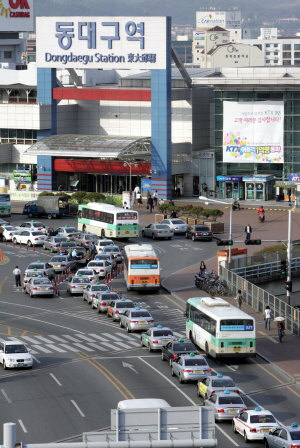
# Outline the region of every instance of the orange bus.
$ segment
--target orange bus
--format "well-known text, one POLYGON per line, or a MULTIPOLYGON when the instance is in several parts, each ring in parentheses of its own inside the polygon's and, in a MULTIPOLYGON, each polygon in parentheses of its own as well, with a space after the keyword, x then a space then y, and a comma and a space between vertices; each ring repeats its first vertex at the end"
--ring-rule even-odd
POLYGON ((133 244, 125 246, 124 255, 124 276, 128 291, 131 290, 159 290, 160 286, 160 261, 156 254, 156 253, 152 246, 148 244, 133 244))

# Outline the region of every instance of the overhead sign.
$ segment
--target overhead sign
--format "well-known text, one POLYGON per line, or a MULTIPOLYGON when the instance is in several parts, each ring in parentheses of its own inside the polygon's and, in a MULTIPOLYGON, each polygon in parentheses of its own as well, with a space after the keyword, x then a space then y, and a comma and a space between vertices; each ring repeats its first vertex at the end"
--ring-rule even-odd
POLYGON ((280 101, 235 102, 227 101, 223 101, 223 162, 234 163, 284 163, 284 145, 283 141, 284 131, 284 103, 280 101))
POLYGON ((36 23, 37 59, 37 66, 42 67, 65 68, 128 69, 166 69, 166 55, 167 17, 38 17, 36 23))
POLYGON ((291 182, 300 182, 300 173, 292 173, 288 174, 288 181, 291 182))
POLYGON ((30 31, 34 31, 34 0, 0 0, 0 28, 1 32, 30 31))
POLYGON ((228 29, 237 28, 241 27, 241 11, 196 11, 196 29, 209 29, 218 26, 224 28, 230 28, 228 29))

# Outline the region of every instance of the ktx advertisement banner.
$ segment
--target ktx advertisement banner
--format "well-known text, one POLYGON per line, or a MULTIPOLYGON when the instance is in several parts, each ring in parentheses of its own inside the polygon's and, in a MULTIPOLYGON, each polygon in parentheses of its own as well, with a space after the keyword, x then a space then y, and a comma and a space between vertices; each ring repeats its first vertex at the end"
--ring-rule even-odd
POLYGON ((36 22, 37 60, 37 67, 67 68, 124 69, 166 69, 167 33, 167 17, 38 17, 36 22))
POLYGON ((284 163, 284 106, 283 101, 239 102, 223 101, 223 162, 232 163, 284 163))

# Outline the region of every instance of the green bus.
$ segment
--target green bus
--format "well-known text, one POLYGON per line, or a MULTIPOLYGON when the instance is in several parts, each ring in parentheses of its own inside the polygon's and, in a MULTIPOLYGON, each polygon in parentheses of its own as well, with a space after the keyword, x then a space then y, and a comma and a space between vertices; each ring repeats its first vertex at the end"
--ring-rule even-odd
POLYGON ((11 203, 10 194, 8 193, 4 193, 0 192, 0 216, 11 216, 11 203))
POLYGON ((78 230, 83 231, 91 232, 98 235, 102 238, 106 237, 109 238, 137 238, 139 235, 139 217, 137 211, 129 210, 104 203, 89 203, 85 205, 79 205, 78 210, 78 230))
POLYGON ((186 336, 209 355, 216 358, 223 357, 256 357, 256 352, 255 319, 251 316, 239 309, 233 306, 221 298, 207 297, 194 297, 188 299, 186 305, 186 336))

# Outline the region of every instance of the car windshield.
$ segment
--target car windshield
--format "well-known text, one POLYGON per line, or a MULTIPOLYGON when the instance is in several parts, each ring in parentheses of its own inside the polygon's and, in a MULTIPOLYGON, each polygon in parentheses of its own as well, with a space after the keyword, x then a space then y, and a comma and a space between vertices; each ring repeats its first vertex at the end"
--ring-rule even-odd
POLYGON ((45 278, 46 279, 37 279, 33 281, 33 284, 36 285, 51 285, 51 284, 50 280, 45 278))
POLYGON ((33 224, 32 222, 32 227, 37 228, 41 228, 39 227, 45 228, 45 227, 42 223, 38 222, 34 222, 33 224))
POLYGON ((11 354, 16 353, 28 353, 28 351, 24 344, 14 344, 12 345, 7 345, 5 348, 5 353, 11 354))
POLYGON ((97 261, 95 262, 91 262, 90 261, 89 266, 93 266, 98 267, 96 266, 100 267, 99 266, 103 267, 103 262, 101 261, 97 261))
POLYGON ((76 273, 76 276, 81 275, 85 275, 89 276, 90 275, 94 275, 94 274, 93 270, 85 269, 83 270, 81 270, 76 273))
POLYGON ((44 268, 44 264, 42 263, 33 263, 29 265, 27 269, 30 270, 38 269, 42 270, 44 268))
POLYGON ((219 397, 219 404, 222 405, 226 405, 235 404, 233 405, 239 404, 243 405, 244 403, 241 397, 236 396, 232 396, 228 395, 230 396, 225 396, 219 397))
POLYGON ((205 359, 199 358, 195 358, 191 359, 185 359, 185 366, 207 366, 207 361, 206 363, 205 359))
POLYGON ((77 229, 73 227, 67 227, 61 230, 62 231, 63 231, 67 233, 76 232, 77 232, 77 229))
POLYGON ((136 311, 131 313, 131 317, 151 317, 149 313, 146 311, 136 311))
POLYGON ((91 287, 91 291, 103 291, 107 290, 107 286, 105 285, 94 285, 91 287))
POLYGON ((118 248, 114 246, 108 246, 104 248, 104 252, 111 253, 119 253, 119 248, 118 248))
POLYGON ((63 244, 62 242, 60 246, 63 250, 63 248, 67 248, 76 247, 76 243, 74 242, 63 242, 63 244))
POLYGON ((185 224, 185 222, 179 219, 173 219, 171 222, 174 224, 185 224))
POLYGON ((41 271, 39 272, 30 272, 25 275, 25 277, 34 278, 40 276, 38 275, 43 275, 43 272, 41 271))
POLYGON ((259 414, 261 415, 251 415, 250 418, 250 423, 258 423, 262 424, 269 423, 276 423, 276 421, 272 414, 271 416, 270 414, 265 415, 259 414))
POLYGON ((99 245, 103 247, 112 246, 114 246, 114 242, 112 241, 103 241, 99 242, 99 245))
POLYGON ((292 440, 294 441, 296 440, 300 440, 300 431, 290 431, 290 435, 292 440))
POLYGON ((130 302, 119 302, 121 303, 116 303, 116 308, 134 308, 135 306, 135 304, 130 302))
POLYGON ((62 237, 55 237, 54 240, 55 243, 59 243, 66 242, 67 240, 66 238, 62 237))
POLYGON ((105 301, 112 300, 119 300, 120 298, 117 294, 109 293, 105 294, 102 294, 101 297, 102 300, 107 300, 105 301))
POLYGON ((33 236, 44 235, 43 232, 39 231, 33 231, 32 234, 33 236))
POLYGON ((230 387, 235 387, 235 384, 233 380, 229 379, 217 379, 212 381, 212 387, 225 387, 223 388, 230 387))
POLYGON ((85 283, 89 283, 89 279, 87 278, 77 277, 73 277, 72 282, 73 283, 78 284, 85 283))
POLYGON ((154 331, 153 332, 153 336, 159 337, 168 336, 172 336, 173 334, 174 333, 170 330, 156 330, 154 331))
POLYGON ((6 230, 10 231, 15 230, 16 230, 15 227, 11 226, 6 226, 5 229, 6 230))
POLYGON ((95 241, 99 239, 99 237, 95 235, 84 235, 84 238, 82 238, 88 241, 95 241))
POLYGON ((176 351, 189 351, 189 352, 193 351, 197 351, 197 349, 193 344, 189 343, 176 343, 175 345, 174 343, 173 349, 176 351))
POLYGON ((106 254, 99 254, 101 255, 96 255, 95 260, 98 261, 105 260, 109 260, 111 259, 110 255, 106 254))
POLYGON ((197 231, 210 231, 210 229, 208 227, 204 226, 196 226, 193 228, 197 231))
POLYGON ((64 256, 55 256, 57 257, 53 257, 50 261, 51 262, 61 262, 66 261, 66 257, 64 256))
POLYGON ((169 230, 169 226, 165 224, 158 224, 160 225, 156 225, 155 228, 161 230, 169 230))

